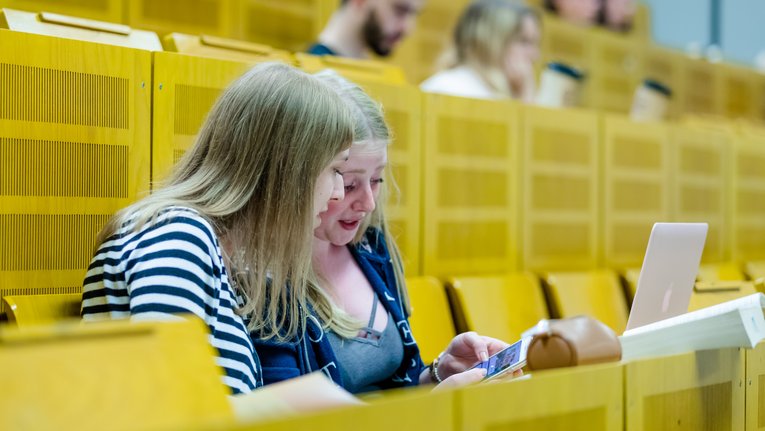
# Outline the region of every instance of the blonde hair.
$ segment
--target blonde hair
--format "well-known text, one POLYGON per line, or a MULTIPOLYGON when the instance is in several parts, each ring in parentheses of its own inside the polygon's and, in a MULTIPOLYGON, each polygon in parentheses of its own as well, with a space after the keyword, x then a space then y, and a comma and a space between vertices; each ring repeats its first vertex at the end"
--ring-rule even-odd
MULTIPOLYGON (((332 70, 325 70, 315 74, 319 79, 326 83, 337 92, 350 108, 354 125, 354 141, 351 150, 369 153, 374 153, 386 151, 392 139, 390 129, 385 119, 382 105, 373 100, 360 86, 340 76, 332 70)), ((376 228, 385 240, 393 264, 396 288, 406 314, 410 314, 411 310, 410 303, 406 286, 401 255, 391 231, 385 213, 385 204, 389 199, 392 192, 397 195, 399 191, 396 185, 389 166, 385 169, 385 182, 381 183, 376 203, 375 210, 362 220, 352 244, 358 244, 364 237, 369 227, 376 228)), ((345 335, 350 329, 351 335, 355 335, 359 328, 352 326, 331 328, 339 334, 345 335)))
POLYGON ((476 71, 493 91, 502 96, 514 96, 504 75, 503 64, 508 45, 520 36, 521 24, 526 17, 530 17, 539 23, 539 17, 536 11, 524 5, 506 0, 476 0, 467 7, 460 17, 454 31, 452 45, 445 53, 439 62, 442 69, 449 69, 464 65, 469 66, 476 71))
POLYGON ((276 63, 264 63, 253 68, 228 87, 214 104, 194 144, 179 162, 165 185, 148 197, 123 210, 112 219, 99 236, 99 243, 115 231, 126 221, 135 217, 137 230, 154 220, 160 211, 174 205, 192 208, 209 221, 228 249, 229 274, 245 298, 245 304, 238 312, 249 317, 248 329, 265 338, 288 339, 300 334, 307 323, 308 298, 322 310, 329 310, 328 301, 316 284, 311 265, 311 242, 314 221, 313 196, 318 177, 338 154, 349 147, 353 139, 353 125, 348 107, 334 91, 314 77, 291 67, 276 63))

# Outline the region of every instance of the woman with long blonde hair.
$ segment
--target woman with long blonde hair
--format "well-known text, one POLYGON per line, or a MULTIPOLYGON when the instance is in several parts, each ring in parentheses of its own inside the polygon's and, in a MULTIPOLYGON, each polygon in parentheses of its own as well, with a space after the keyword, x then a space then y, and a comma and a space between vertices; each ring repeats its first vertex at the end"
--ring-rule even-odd
POLYGON ((471 366, 504 347, 505 343, 472 333, 460 334, 451 342, 435 365, 425 368, 408 321, 410 309, 401 257, 385 217, 384 204, 393 182, 387 168, 387 150, 391 137, 380 106, 359 87, 331 71, 317 73, 318 78, 336 90, 351 109, 354 122, 354 140, 349 157, 343 168, 345 199, 330 202, 328 211, 321 214, 321 225, 314 231, 313 258, 320 285, 332 301, 334 319, 324 325, 317 317, 314 332, 289 344, 258 340, 254 340, 263 365, 264 381, 269 384, 321 368, 339 384, 354 393, 445 381, 445 386, 453 386, 481 380, 484 370, 478 369, 466 372, 471 366))
POLYGON ((263 384, 259 360, 250 337, 250 331, 265 339, 285 340, 298 335, 308 323, 309 302, 318 315, 331 323, 330 303, 314 281, 311 268, 311 237, 330 201, 343 198, 341 171, 354 135, 350 111, 334 91, 314 77, 283 64, 262 64, 251 69, 226 89, 214 105, 195 142, 180 161, 166 184, 149 196, 117 213, 99 235, 97 248, 84 282, 82 315, 85 320, 130 318, 139 319, 167 319, 186 312, 205 320, 210 330, 209 342, 218 350, 217 362, 226 371, 222 381, 235 393, 247 392, 263 384))
POLYGON ((493 99, 511 98, 531 103, 535 97, 536 81, 534 74, 534 63, 539 59, 540 21, 538 14, 532 9, 509 0, 476 0, 467 7, 460 18, 454 32, 453 43, 441 60, 442 70, 429 78, 420 85, 422 91, 474 98, 493 99))

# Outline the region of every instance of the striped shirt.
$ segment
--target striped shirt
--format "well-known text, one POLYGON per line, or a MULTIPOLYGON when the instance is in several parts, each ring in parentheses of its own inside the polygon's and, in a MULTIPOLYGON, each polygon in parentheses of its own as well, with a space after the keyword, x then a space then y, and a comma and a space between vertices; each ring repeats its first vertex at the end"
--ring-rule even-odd
POLYGON ((90 264, 84 283, 83 293, 82 316, 84 320, 116 319, 129 317, 135 320, 164 320, 179 319, 178 313, 191 313, 204 320, 210 329, 209 341, 218 351, 216 363, 224 369, 223 382, 235 393, 246 393, 262 385, 262 375, 257 355, 243 319, 235 313, 235 308, 242 305, 242 298, 229 283, 218 240, 211 225, 195 211, 189 208, 173 207, 161 213, 154 222, 146 224, 136 233, 133 222, 126 222, 120 230, 101 244, 90 264))

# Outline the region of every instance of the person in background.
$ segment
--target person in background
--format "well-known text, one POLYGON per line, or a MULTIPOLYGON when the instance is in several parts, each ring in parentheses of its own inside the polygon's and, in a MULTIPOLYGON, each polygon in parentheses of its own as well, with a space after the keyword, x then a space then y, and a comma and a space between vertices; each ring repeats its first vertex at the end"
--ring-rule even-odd
POLYGON ((523 5, 506 0, 476 0, 467 7, 459 19, 454 32, 453 45, 446 53, 442 62, 445 68, 420 84, 422 91, 466 97, 490 99, 511 98, 533 103, 536 90, 534 66, 540 55, 540 19, 535 11, 523 5))
POLYGON ((544 0, 544 8, 549 11, 557 15, 564 20, 582 26, 591 26, 596 24, 601 8, 601 0, 544 0))
POLYGON ((314 55, 330 55, 363 59, 369 58, 371 53, 382 58, 390 55, 401 40, 413 31, 417 17, 424 6, 426 0, 342 0, 340 7, 332 16, 328 24, 320 34, 318 38, 318 42, 310 47, 307 52, 314 55))
POLYGON ((331 72, 320 72, 318 77, 336 89, 353 111, 355 124, 354 139, 349 158, 343 168, 345 199, 329 203, 329 210, 322 214, 322 224, 314 231, 313 250, 314 267, 320 280, 321 287, 332 300, 332 322, 315 318, 304 336, 289 343, 276 343, 255 339, 255 345, 261 358, 266 385, 321 369, 348 391, 355 393, 422 384, 441 383, 440 387, 456 386, 480 381, 485 374, 483 369, 468 370, 475 364, 508 345, 502 342, 470 332, 456 336, 432 367, 425 367, 408 322, 409 304, 400 254, 388 227, 383 207, 390 178, 386 178, 387 152, 390 136, 381 108, 357 86, 331 72))
POLYGON ((636 12, 636 7, 635 0, 603 0, 603 5, 600 12, 599 21, 601 25, 610 30, 618 32, 629 32, 632 28, 634 16, 636 12))
POLYGON ((258 331, 264 336, 277 339, 295 336, 308 318, 306 311, 308 300, 320 310, 328 309, 329 299, 312 281, 311 246, 313 231, 320 223, 319 213, 326 211, 330 200, 343 198, 343 184, 339 169, 347 158, 354 131, 349 109, 335 92, 315 77, 285 65, 270 63, 255 66, 226 89, 212 108, 196 140, 176 166, 168 182, 150 195, 117 213, 99 234, 97 247, 84 281, 81 315, 85 321, 108 319, 169 320, 193 316, 203 319, 210 329, 209 342, 217 351, 216 363, 224 369, 223 383, 235 394, 246 393, 264 384, 260 365, 249 331, 258 331), (303 300, 287 302, 288 293, 303 300))

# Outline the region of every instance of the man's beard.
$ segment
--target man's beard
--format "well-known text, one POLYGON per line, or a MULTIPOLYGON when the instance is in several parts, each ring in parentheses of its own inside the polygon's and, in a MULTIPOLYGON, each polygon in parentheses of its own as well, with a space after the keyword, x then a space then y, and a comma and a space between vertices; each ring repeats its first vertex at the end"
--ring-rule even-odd
POLYGON ((377 55, 385 58, 391 54, 391 48, 384 46, 385 35, 383 33, 376 16, 375 11, 371 11, 362 29, 364 39, 367 46, 370 49, 377 55))

